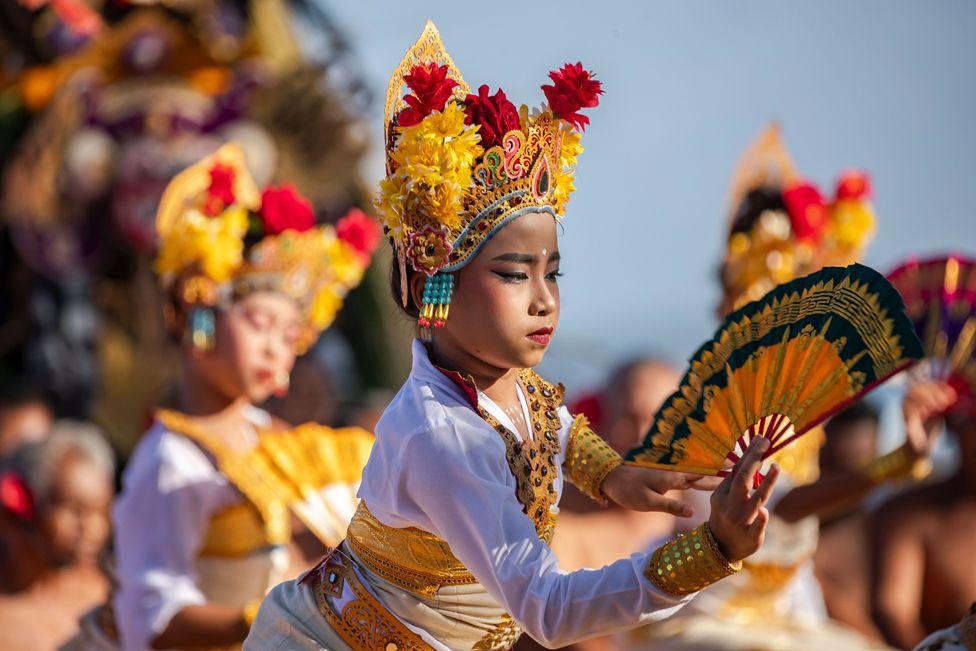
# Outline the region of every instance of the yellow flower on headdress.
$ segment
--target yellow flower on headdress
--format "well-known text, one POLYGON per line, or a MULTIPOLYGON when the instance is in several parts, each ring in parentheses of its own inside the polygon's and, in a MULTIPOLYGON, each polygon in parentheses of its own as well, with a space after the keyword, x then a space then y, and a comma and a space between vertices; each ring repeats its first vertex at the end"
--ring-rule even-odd
POLYGON ((559 167, 564 168, 576 167, 578 156, 584 149, 580 143, 580 132, 573 130, 561 130, 562 141, 559 158, 559 167))
POLYGON ((574 183, 574 170, 566 171, 565 169, 559 171, 554 174, 554 184, 552 196, 552 202, 558 214, 563 215, 566 207, 572 194, 576 189, 574 183))
POLYGON ((409 210, 420 210, 427 216, 451 228, 459 228, 463 196, 471 181, 472 166, 482 152, 476 126, 464 125, 465 116, 462 107, 451 102, 441 111, 433 112, 416 125, 402 129, 392 156, 396 169, 394 175, 381 184, 381 195, 376 205, 382 210, 388 228, 392 230, 400 228, 409 210))
POLYGON ((848 264, 855 261, 867 241, 874 232, 875 224, 875 217, 870 205, 867 201, 859 199, 840 199, 830 206, 829 217, 825 238, 836 247, 839 259, 829 261, 830 264, 848 264), (851 259, 845 262, 846 257, 851 259))
POLYGON ((228 280, 243 261, 243 239, 248 229, 248 214, 244 207, 234 206, 215 217, 208 217, 198 210, 189 210, 184 213, 179 228, 175 229, 162 241, 155 267, 160 274, 174 275, 195 264, 199 266, 203 273, 217 283, 222 283, 228 280))

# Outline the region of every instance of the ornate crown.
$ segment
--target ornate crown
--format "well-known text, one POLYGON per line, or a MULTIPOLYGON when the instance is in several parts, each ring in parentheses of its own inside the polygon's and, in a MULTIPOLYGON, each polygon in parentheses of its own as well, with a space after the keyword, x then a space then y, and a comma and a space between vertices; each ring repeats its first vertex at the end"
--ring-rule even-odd
POLYGON ((859 171, 846 171, 840 175, 833 200, 826 200, 816 186, 800 177, 783 142, 778 125, 769 125, 739 160, 730 193, 729 235, 722 269, 723 313, 761 296, 777 285, 813 272, 824 266, 847 266, 858 259, 874 231, 875 219, 869 200, 871 190, 868 175, 859 171))
POLYGON ((574 188, 573 177, 577 158, 581 150, 579 132, 589 123, 579 110, 597 106, 601 85, 578 62, 549 73, 553 84, 542 86, 549 105, 532 112, 524 105, 517 109, 500 89, 492 96, 485 84, 473 95, 442 43, 436 27, 429 20, 422 34, 393 73, 388 89, 385 112, 386 173, 377 203, 386 231, 393 241, 402 273, 407 263, 435 280, 429 283, 421 325, 441 325, 446 316, 452 284, 449 274, 463 267, 495 232, 513 219, 529 211, 542 211, 560 218, 574 188))
POLYGON ((177 175, 168 185, 161 200, 156 221, 160 247, 155 266, 165 287, 178 283, 179 297, 188 304, 210 306, 256 291, 273 290, 293 298, 301 307, 306 328, 299 347, 304 350, 333 320, 347 292, 359 284, 380 236, 378 223, 355 209, 335 225, 316 226, 312 205, 288 184, 259 192, 246 167, 241 149, 230 143, 177 175))

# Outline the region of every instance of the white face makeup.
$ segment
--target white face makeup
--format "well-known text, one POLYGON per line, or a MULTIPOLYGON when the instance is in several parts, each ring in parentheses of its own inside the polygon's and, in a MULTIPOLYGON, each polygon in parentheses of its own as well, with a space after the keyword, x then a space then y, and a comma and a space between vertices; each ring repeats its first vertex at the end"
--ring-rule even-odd
POLYGON ((547 248, 543 248, 541 252, 542 257, 546 257, 548 254, 548 250, 547 248))

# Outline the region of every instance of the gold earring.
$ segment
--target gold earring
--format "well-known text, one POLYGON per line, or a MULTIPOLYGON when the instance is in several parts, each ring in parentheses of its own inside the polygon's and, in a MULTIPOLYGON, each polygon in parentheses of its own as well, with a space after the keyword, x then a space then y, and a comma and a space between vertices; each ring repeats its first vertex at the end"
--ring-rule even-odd
POLYGON ((282 397, 286 395, 288 391, 290 383, 290 375, 288 371, 282 369, 275 373, 275 381, 276 383, 275 396, 282 397))

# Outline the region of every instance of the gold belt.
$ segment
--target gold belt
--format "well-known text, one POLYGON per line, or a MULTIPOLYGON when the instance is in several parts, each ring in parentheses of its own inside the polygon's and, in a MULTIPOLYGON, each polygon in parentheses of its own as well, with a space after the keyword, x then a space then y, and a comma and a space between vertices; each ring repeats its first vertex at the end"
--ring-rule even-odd
POLYGON ((351 563, 342 556, 341 552, 334 551, 301 581, 310 582, 318 609, 330 626, 348 646, 356 651, 434 651, 431 647, 387 610, 361 583, 351 563), (353 599, 341 607, 341 611, 335 610, 329 600, 341 598, 346 587, 352 591, 353 599))
POLYGON ((372 515, 364 502, 360 502, 358 509, 347 530, 347 543, 358 559, 369 570, 397 587, 425 597, 433 597, 441 587, 448 586, 476 584, 477 580, 453 554, 447 542, 431 533, 414 528, 394 528, 383 524, 372 515))

